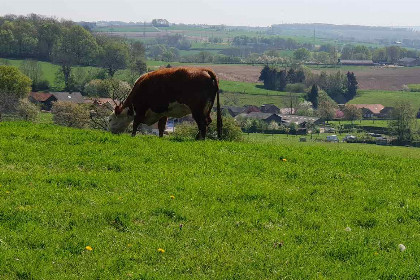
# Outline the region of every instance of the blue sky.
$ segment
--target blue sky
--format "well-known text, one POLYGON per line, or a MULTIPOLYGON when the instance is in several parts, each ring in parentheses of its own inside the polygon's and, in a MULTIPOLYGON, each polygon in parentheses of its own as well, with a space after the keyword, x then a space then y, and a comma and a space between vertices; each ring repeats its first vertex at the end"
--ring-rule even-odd
POLYGON ((166 1, 160 0, 119 0, 115 1, 99 0, 0 0, 0 15, 11 14, 25 15, 31 13, 53 16, 80 21, 118 20, 125 21, 149 21, 155 18, 165 18, 174 23, 192 23, 261 26, 266 26, 279 23, 315 23, 352 24, 379 26, 420 26, 420 1, 408 0, 391 1, 387 0, 285 0, 276 1, 270 0, 237 1, 205 0, 166 1))

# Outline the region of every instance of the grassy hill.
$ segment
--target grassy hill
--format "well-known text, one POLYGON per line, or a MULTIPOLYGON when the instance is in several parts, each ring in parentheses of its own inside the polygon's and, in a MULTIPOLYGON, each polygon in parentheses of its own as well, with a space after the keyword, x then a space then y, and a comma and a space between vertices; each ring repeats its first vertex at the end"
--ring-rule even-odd
POLYGON ((391 91, 362 90, 358 91, 358 95, 348 103, 353 104, 381 104, 387 106, 393 107, 399 101, 404 101, 408 102, 415 108, 420 108, 420 93, 418 92, 391 91))
POLYGON ((43 124, 3 122, 0 126, 0 278, 9 279, 245 279, 274 279, 279 278, 302 279, 316 278, 325 279, 412 279, 419 278, 420 246, 420 149, 358 145, 279 142, 265 143, 231 143, 211 141, 198 142, 188 141, 184 142, 141 136, 133 138, 127 135, 115 136, 105 132, 72 129, 43 124), (403 253, 397 249, 401 242, 407 248, 403 253))

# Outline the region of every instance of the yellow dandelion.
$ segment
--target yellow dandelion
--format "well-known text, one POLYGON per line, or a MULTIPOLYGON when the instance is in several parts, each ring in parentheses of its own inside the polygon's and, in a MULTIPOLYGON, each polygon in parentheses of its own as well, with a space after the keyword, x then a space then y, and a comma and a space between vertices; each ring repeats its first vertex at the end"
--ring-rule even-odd
POLYGON ((157 252, 158 251, 160 253, 165 253, 165 250, 161 248, 158 248, 157 252))
POLYGON ((88 245, 88 246, 85 247, 86 250, 91 251, 94 249, 92 247, 88 245))
POLYGON ((173 195, 170 196, 171 199, 175 199, 175 196, 173 195))
POLYGON ((282 161, 285 162, 288 160, 284 158, 283 157, 282 161))

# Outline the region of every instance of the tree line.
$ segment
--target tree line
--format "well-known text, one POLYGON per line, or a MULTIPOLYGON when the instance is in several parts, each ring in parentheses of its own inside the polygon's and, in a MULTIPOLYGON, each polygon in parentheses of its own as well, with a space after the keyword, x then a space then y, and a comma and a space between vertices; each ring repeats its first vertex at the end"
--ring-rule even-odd
POLYGON ((145 46, 140 42, 129 42, 121 39, 98 35, 94 35, 86 29, 70 21, 63 20, 59 21, 55 19, 32 14, 28 16, 15 16, 11 15, 0 17, 0 56, 8 58, 30 58, 39 60, 52 62, 60 66, 60 71, 64 81, 66 90, 72 90, 72 73, 74 66, 95 66, 104 68, 111 78, 117 70, 128 68, 138 74, 146 72, 145 55, 145 46))

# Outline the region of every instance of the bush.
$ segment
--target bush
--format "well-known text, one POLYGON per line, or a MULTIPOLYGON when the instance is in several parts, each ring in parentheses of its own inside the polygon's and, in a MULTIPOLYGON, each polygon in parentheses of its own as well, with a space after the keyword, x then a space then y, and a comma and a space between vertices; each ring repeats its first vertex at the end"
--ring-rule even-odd
POLYGON ((17 107, 17 111, 19 116, 28 121, 36 121, 38 118, 40 111, 38 107, 27 99, 20 99, 17 107))
POLYGON ((107 97, 114 98, 121 100, 125 98, 131 90, 130 85, 126 82, 115 79, 109 79, 103 80, 95 79, 86 84, 84 88, 84 94, 88 96, 95 97, 107 97))
POLYGON ((106 89, 105 82, 104 84, 103 80, 97 79, 93 80, 92 80, 85 85, 84 92, 85 95, 93 97, 108 97, 108 93, 106 89))
MULTIPOLYGON (((229 141, 238 141, 242 140, 242 131, 240 127, 236 122, 234 118, 230 117, 224 117, 223 119, 222 136, 222 140, 229 141)), ((213 117, 212 115, 213 122, 209 125, 208 134, 208 138, 211 139, 217 139, 217 119, 215 114, 213 117)))
POLYGON ((198 129, 196 123, 192 122, 185 122, 176 126, 175 130, 173 134, 174 139, 179 140, 194 139, 196 136, 198 132, 198 129))
MULTIPOLYGON (((238 141, 242 140, 242 131, 233 118, 229 117, 224 117, 223 120, 222 136, 222 140, 229 141, 238 141)), ((198 128, 196 123, 189 122, 191 123, 184 123, 177 126, 173 135, 176 140, 195 139, 198 132, 198 128)), ((213 122, 209 126, 208 131, 206 136, 208 139, 212 139, 217 140, 217 125, 216 116, 212 116, 213 122)))
POLYGON ((69 102, 57 101, 59 102, 55 102, 52 108, 53 120, 54 123, 59 125, 78 128, 86 128, 90 121, 88 108, 84 105, 81 105, 69 102))
POLYGON ((300 83, 295 83, 297 84, 287 84, 285 90, 286 92, 301 93, 305 93, 306 91, 306 87, 305 85, 300 83))

